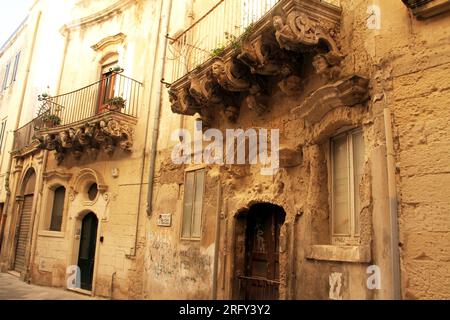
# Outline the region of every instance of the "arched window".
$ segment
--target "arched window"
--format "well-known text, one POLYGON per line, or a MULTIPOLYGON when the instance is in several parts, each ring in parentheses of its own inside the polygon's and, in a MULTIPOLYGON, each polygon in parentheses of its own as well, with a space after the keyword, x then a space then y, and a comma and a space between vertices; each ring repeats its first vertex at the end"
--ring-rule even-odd
POLYGON ((66 190, 62 185, 54 190, 54 193, 52 211, 50 225, 50 230, 53 231, 61 231, 62 222, 63 218, 64 205, 65 195, 66 190))

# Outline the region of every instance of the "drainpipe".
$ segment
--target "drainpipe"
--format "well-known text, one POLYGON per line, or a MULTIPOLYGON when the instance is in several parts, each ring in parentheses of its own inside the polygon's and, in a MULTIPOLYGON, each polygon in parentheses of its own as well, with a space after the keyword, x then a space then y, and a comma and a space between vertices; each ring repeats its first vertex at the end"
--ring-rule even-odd
POLYGON ((393 299, 397 300, 401 300, 401 290, 400 267, 399 242, 399 232, 397 210, 398 203, 396 185, 395 164, 392 129, 392 118, 389 108, 384 108, 384 120, 386 140, 387 172, 390 216, 391 238, 391 254, 393 289, 393 299))
MULTIPOLYGON (((136 255, 138 239, 138 232, 140 216, 140 211, 142 199, 142 187, 144 182, 145 162, 147 147, 148 139, 148 135, 147 133, 149 128, 151 109, 152 95, 150 94, 148 105, 148 110, 146 118, 145 134, 144 143, 144 147, 142 152, 141 163, 140 185, 139 190, 137 213, 136 221, 135 238, 135 242, 131 252, 126 258, 134 258, 136 255)), ((156 57, 158 52, 161 35, 162 34, 166 35, 168 30, 169 22, 169 17, 171 12, 172 4, 172 0, 171 0, 166 14, 164 17, 167 20, 164 32, 160 32, 163 25, 163 14, 162 16, 164 2, 165 1, 161 0, 160 16, 157 34, 158 36, 157 44, 155 48, 155 52, 153 56, 156 57)), ((149 88, 150 92, 152 90, 155 79, 155 73, 152 69, 152 75, 149 88)), ((165 44, 164 46, 164 51, 161 59, 162 63, 162 67, 164 68, 165 52, 165 44)), ((157 114, 157 118, 159 121, 159 108, 158 106, 157 114)), ((152 156, 152 162, 152 168, 154 165, 154 160, 152 156)), ((162 68, 162 71, 160 77, 161 79, 164 71, 162 68)), ((152 141, 152 151, 155 144, 152 141)), ((152 188, 151 185, 149 180, 149 188, 152 188)), ((153 135, 155 135, 155 128, 153 131, 153 135)), ((156 134, 158 133, 158 129, 156 129, 156 134)), ((155 62, 154 66, 158 65, 155 62)), ((159 102, 161 99, 159 96, 159 102)), ((150 152, 153 154, 153 151, 150 152)), ((156 149, 155 154, 156 156, 156 149)))
MULTIPOLYGON (((32 61, 37 34, 41 18, 42 13, 40 10, 37 15, 33 36, 27 63, 25 76, 22 89, 18 112, 14 128, 14 132, 18 128, 20 121, 23 108, 26 91, 28 82, 31 64, 32 61)), ((8 162, 8 168, 5 177, 5 184, 6 196, 3 214, 4 216, 0 228, 0 252, 2 247, 4 234, 4 230, 6 222, 6 216, 9 209, 9 205, 11 194, 9 186, 9 178, 12 165, 12 156, 10 156, 8 162)))
MULTIPOLYGON (((162 91, 165 87, 161 80, 159 88, 156 94, 156 100, 158 103, 155 112, 152 131, 152 139, 150 157, 150 167, 148 181, 147 206, 146 214, 150 217, 152 209, 153 187, 154 183, 155 167, 157 148, 157 144, 159 132, 159 124, 162 102, 162 91)), ((169 2, 166 13, 164 19, 166 19, 163 31, 160 35, 160 38, 163 33, 164 37, 161 53, 159 57, 161 64, 161 69, 157 77, 162 80, 164 76, 166 55, 168 40, 167 36, 170 23, 170 17, 172 9, 173 0, 169 0, 169 2)), ((160 39, 158 39, 158 44, 160 43, 160 39)))
POLYGON ((214 260, 212 280, 212 300, 217 300, 217 285, 218 269, 219 251, 220 229, 221 202, 222 194, 222 188, 221 183, 219 178, 218 185, 216 211, 216 220, 215 237, 214 260))

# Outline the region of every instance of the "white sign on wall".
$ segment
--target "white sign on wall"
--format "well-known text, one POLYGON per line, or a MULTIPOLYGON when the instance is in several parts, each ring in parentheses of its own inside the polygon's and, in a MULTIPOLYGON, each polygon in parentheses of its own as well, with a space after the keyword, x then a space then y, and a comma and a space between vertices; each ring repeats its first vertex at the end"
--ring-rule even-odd
POLYGON ((170 227, 171 225, 172 215, 170 214, 159 214, 157 221, 157 225, 159 226, 166 227, 170 227))

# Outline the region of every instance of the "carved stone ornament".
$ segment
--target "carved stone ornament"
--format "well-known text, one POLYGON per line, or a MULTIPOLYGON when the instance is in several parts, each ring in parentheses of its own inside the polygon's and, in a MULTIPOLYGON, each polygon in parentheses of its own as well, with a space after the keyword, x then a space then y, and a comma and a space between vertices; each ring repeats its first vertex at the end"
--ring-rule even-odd
POLYGON ((112 155, 117 148, 130 153, 133 143, 133 135, 135 120, 131 120, 126 115, 114 113, 105 113, 92 118, 87 122, 74 127, 61 126, 42 130, 38 132, 40 144, 38 148, 55 151, 55 159, 60 165, 67 154, 72 154, 75 160, 79 160, 86 155, 92 159, 96 159, 99 150, 103 149, 108 155, 112 155))
POLYGON ((329 85, 322 87, 314 92, 299 106, 293 109, 292 112, 305 119, 309 124, 314 123, 320 120, 330 111, 335 108, 343 106, 351 107, 366 101, 369 97, 368 91, 369 81, 366 79, 357 75, 354 75, 329 85))
POLYGON ((343 57, 334 38, 339 28, 341 9, 312 0, 297 1, 293 0, 282 0, 273 8, 271 15, 266 15, 254 24, 251 29, 236 40, 236 46, 228 46, 223 53, 207 61, 180 79, 169 85, 169 97, 172 111, 179 114, 190 115, 200 114, 201 119, 208 122, 207 127, 216 115, 217 106, 221 107, 227 120, 231 122, 237 122, 241 107, 247 107, 258 115, 266 112, 272 84, 279 88, 283 94, 291 96, 300 93, 306 76, 302 74, 305 61, 309 61, 313 57, 312 66, 318 75, 328 83, 336 82, 340 76, 343 57))

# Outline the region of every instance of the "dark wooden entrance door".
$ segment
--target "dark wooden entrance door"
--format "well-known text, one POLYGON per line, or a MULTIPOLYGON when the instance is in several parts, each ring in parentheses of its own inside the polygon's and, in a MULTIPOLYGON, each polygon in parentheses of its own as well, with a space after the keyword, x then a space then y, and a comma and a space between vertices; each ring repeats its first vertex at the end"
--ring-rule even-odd
POLYGON ((91 212, 84 217, 82 221, 82 227, 81 231, 79 252, 78 265, 80 269, 81 275, 81 288, 87 290, 92 290, 92 284, 93 276, 95 256, 97 232, 98 220, 95 214, 91 212))
POLYGON ((246 261, 245 276, 241 278, 241 282, 245 291, 244 298, 250 300, 275 300, 279 298, 279 244, 280 228, 284 221, 285 216, 284 211, 280 207, 269 204, 256 204, 250 209, 247 221, 246 240, 246 261))
POLYGON ((14 263, 14 270, 20 272, 26 272, 26 252, 29 234, 30 230, 31 218, 33 199, 33 194, 24 196, 23 204, 21 209, 19 226, 18 231, 17 243, 16 247, 14 263))

